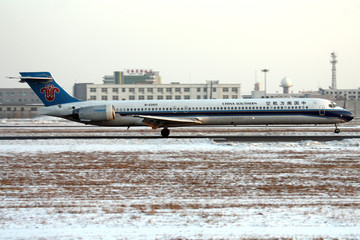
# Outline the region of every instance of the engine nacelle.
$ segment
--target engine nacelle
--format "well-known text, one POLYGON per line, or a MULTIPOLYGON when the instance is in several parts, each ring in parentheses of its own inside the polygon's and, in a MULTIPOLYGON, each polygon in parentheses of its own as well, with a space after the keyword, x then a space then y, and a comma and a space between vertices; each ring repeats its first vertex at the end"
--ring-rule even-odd
POLYGON ((83 107, 73 110, 73 117, 78 120, 85 122, 92 122, 107 121, 114 120, 115 116, 115 107, 112 105, 98 105, 100 106, 95 106, 83 107))

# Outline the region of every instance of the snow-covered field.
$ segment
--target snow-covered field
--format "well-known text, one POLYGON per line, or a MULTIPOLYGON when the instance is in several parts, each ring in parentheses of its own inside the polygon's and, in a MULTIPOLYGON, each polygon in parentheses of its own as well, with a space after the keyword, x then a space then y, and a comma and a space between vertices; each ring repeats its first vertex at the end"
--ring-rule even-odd
MULTIPOLYGON (((350 139, 341 141, 321 142, 308 141, 287 143, 253 143, 215 142, 209 139, 160 139, 153 139, 37 140, 0 140, 0 239, 185 239, 293 238, 300 239, 325 238, 360 239, 360 140, 350 139)), ((51 126, 65 126, 56 128, 57 134, 86 134, 103 131, 110 135, 114 128, 83 128, 62 121, 40 120, 44 127, 37 127, 39 122, 19 120, 3 120, 0 124, 0 135, 47 134, 51 126), (25 124, 30 126, 18 128, 13 126, 25 124)), ((242 128, 237 132, 232 128, 197 129, 187 128, 172 131, 175 134, 207 134, 223 132, 227 134, 251 134, 251 128, 242 128)), ((155 134, 157 131, 137 129, 130 131, 122 129, 116 134, 155 134)), ((357 126, 344 127, 344 134, 356 134, 357 126)), ((330 128, 307 128, 320 134, 330 128)), ((308 134, 297 129, 289 130, 295 134, 308 134)), ((259 134, 271 134, 266 127, 259 134)))

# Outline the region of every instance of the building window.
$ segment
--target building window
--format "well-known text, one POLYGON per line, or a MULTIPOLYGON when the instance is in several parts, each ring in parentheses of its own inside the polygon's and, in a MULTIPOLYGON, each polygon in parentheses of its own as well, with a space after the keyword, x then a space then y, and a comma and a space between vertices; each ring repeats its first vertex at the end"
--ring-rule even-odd
POLYGON ((170 92, 172 92, 172 88, 166 88, 166 92, 172 93, 170 92))
POLYGON ((140 100, 144 100, 146 98, 142 95, 141 95, 137 98, 140 100))
POLYGON ((207 92, 207 88, 205 86, 203 90, 205 91, 203 92, 207 92))
POLYGON ((181 88, 175 88, 175 92, 181 92, 181 88))
POLYGON ((102 88, 101 91, 103 93, 107 93, 107 91, 108 93, 107 88, 102 88))
POLYGON ((147 88, 147 92, 152 93, 153 92, 153 88, 147 88))
POLYGON ((108 100, 108 97, 106 96, 102 96, 102 100, 108 100))
POLYGON ((223 92, 229 92, 229 88, 225 87, 223 88, 223 92))
POLYGON ((185 100, 189 100, 190 99, 190 95, 185 95, 184 98, 185 100))
POLYGON ((126 88, 122 88, 122 92, 126 92, 126 88))
POLYGON ((201 92, 201 88, 197 88, 197 92, 201 92))
POLYGON ((135 92, 135 88, 129 88, 129 92, 134 93, 135 92))
POLYGON ((90 100, 96 100, 96 96, 90 96, 90 100))
POLYGON ((167 95, 166 98, 168 100, 172 100, 172 96, 171 95, 167 95))
POLYGON ((223 99, 229 99, 229 96, 227 95, 223 95, 223 99))
POLYGON ((232 99, 237 99, 237 95, 232 95, 232 99))
POLYGON ((163 96, 157 96, 158 101, 159 100, 163 100, 163 96))
POLYGON ((118 88, 114 88, 113 87, 112 92, 117 93, 118 93, 119 89, 118 88))
POLYGON ((33 107, 29 110, 33 111, 37 111, 37 108, 35 107, 33 107))
POLYGON ((197 95, 197 99, 201 99, 201 96, 199 95, 197 95))
POLYGON ((232 92, 238 93, 238 88, 234 87, 232 88, 232 92))
POLYGON ((146 92, 145 91, 144 88, 139 88, 139 92, 142 93, 146 92))
POLYGON ((163 88, 158 88, 157 91, 158 92, 162 93, 163 92, 163 88))
POLYGON ((181 96, 180 95, 176 95, 175 98, 176 100, 180 100, 181 98, 181 96))
POLYGON ((216 87, 213 87, 212 90, 214 92, 216 92, 216 87))
POLYGON ((184 88, 184 92, 190 92, 190 88, 184 88))
POLYGON ((90 88, 90 92, 96 92, 96 88, 90 88))
POLYGON ((153 100, 153 96, 151 95, 149 96, 147 96, 147 100, 153 100))
POLYGON ((112 96, 112 100, 119 100, 119 97, 117 96, 112 96))
POLYGON ((133 96, 129 96, 129 100, 135 100, 135 96, 131 95, 133 96))

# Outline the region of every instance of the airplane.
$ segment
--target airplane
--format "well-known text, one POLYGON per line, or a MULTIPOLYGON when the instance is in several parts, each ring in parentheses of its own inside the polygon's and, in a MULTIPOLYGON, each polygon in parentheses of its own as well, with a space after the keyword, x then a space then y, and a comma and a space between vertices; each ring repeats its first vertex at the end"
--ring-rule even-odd
POLYGON ((170 133, 169 128, 199 125, 206 125, 210 126, 221 125, 264 125, 287 124, 335 124, 335 133, 341 133, 338 124, 348 122, 354 118, 354 114, 331 101, 318 98, 290 98, 256 99, 216 99, 194 100, 142 100, 120 101, 83 101, 70 96, 55 80, 49 72, 20 72, 20 82, 26 82, 46 106, 39 110, 42 115, 54 116, 81 123, 102 126, 123 126, 127 127, 136 126, 148 126, 154 129, 162 128, 161 133, 162 137, 168 137, 170 133))

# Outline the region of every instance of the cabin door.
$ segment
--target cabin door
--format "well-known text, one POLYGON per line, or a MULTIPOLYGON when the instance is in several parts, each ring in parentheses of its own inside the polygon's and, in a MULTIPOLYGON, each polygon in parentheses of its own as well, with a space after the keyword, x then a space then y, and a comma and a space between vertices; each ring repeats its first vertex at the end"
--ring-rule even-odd
POLYGON ((323 116, 325 115, 325 106, 320 106, 319 113, 322 117, 323 116))

